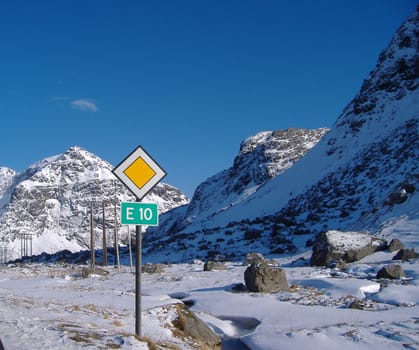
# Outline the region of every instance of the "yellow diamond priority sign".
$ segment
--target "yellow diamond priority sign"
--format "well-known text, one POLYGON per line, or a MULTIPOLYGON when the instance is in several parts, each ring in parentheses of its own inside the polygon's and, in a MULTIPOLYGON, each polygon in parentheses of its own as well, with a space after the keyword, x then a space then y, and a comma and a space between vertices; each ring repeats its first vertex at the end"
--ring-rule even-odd
POLYGON ((139 146, 115 168, 112 171, 137 198, 137 200, 140 200, 167 174, 147 153, 141 146, 139 146))

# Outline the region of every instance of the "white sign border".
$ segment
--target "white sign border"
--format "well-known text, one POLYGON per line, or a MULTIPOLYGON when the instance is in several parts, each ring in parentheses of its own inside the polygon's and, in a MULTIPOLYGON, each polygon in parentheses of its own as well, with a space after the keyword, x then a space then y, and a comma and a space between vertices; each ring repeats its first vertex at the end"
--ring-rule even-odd
POLYGON ((136 196, 137 200, 141 200, 158 182, 168 174, 159 166, 157 162, 153 160, 149 154, 140 146, 139 146, 121 162, 115 167, 112 171, 117 178, 136 196), (124 172, 130 165, 138 159, 138 158, 142 158, 146 163, 155 173, 155 174, 143 187, 139 188, 124 172))

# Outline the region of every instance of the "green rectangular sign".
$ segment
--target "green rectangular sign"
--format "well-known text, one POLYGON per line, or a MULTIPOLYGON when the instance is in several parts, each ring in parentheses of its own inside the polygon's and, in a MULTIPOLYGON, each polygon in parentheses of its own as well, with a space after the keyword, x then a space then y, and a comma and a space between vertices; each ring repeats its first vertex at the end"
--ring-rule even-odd
POLYGON ((158 226, 158 209, 157 204, 152 203, 130 202, 121 202, 121 224, 126 225, 141 225, 158 226))

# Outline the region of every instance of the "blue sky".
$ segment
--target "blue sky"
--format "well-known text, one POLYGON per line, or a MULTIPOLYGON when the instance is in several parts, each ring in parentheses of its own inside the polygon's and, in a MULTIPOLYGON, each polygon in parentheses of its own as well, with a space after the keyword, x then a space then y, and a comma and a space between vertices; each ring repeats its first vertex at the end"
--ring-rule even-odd
POLYGON ((330 127, 357 92, 366 76, 375 66, 379 54, 388 44, 395 31, 418 4, 412 0, 321 0, 315 1, 247 0, 87 1, 24 1, 1 1, 0 8, 0 114, 1 118, 0 165, 20 171, 42 158, 61 153, 73 145, 81 146, 116 165, 140 144, 169 173, 163 181, 178 187, 190 197, 198 184, 216 173, 231 166, 242 140, 260 131, 300 127, 307 128, 330 127))

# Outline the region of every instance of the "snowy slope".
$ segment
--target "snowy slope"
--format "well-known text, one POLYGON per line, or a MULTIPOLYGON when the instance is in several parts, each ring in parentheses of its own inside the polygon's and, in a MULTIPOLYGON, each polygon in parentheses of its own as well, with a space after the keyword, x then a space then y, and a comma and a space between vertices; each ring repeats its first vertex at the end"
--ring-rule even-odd
POLYGON ((240 146, 240 150, 235 159, 232 167, 215 175, 199 185, 195 192, 188 209, 185 220, 192 221, 198 218, 202 220, 203 215, 210 215, 227 207, 231 207, 244 200, 257 191, 259 187, 291 167, 311 148, 318 142, 328 130, 327 128, 313 130, 293 129, 261 132, 244 140, 240 146))
MULTIPOLYGON (((417 68, 418 50, 418 38, 416 34, 418 23, 418 13, 415 13, 397 32, 391 41, 388 48, 382 52, 376 67, 365 81, 360 91, 344 110, 328 134, 299 162, 287 172, 271 181, 260 191, 241 207, 234 208, 235 213, 228 213, 229 218, 246 210, 245 216, 251 218, 274 212, 285 205, 291 199, 312 189, 331 175, 345 185, 353 184, 353 177, 359 176, 361 172, 372 181, 366 184, 367 195, 380 189, 382 195, 373 202, 380 202, 392 187, 405 180, 410 176, 417 173, 419 116, 418 72, 417 68), (339 173, 346 170, 350 172, 339 178, 339 173)), ((333 184, 326 184, 331 191, 333 184)))
POLYGON ((173 305, 184 302, 224 340, 222 349, 277 350, 280 343, 280 349, 303 349, 309 347, 317 349, 417 349, 419 345, 419 324, 417 320, 419 309, 419 265, 414 262, 399 262, 407 276, 401 280, 375 280, 376 273, 383 265, 391 263, 393 253, 380 252, 351 265, 344 272, 323 268, 305 266, 306 254, 277 260, 285 272, 292 290, 273 293, 251 293, 244 290, 237 292, 233 287, 243 285, 245 265, 230 262, 225 264, 227 270, 203 271, 203 262, 165 266, 160 274, 142 273, 142 339, 135 338, 135 300, 134 277, 125 258, 120 272, 112 266, 103 268, 110 273, 106 276, 92 275, 88 278, 81 278, 82 266, 65 264, 34 264, 0 267, 0 338, 7 350, 48 349, 152 349, 146 343, 154 343, 156 349, 203 349, 190 337, 186 337, 175 327, 177 315, 173 305), (352 308, 353 303, 360 307, 352 308))
POLYGON ((246 139, 241 143, 239 153, 235 158, 232 166, 207 179, 198 186, 189 205, 182 209, 182 215, 179 210, 169 212, 161 216, 159 228, 150 228, 147 232, 147 240, 151 240, 167 231, 174 232, 191 225, 200 225, 199 223, 208 220, 212 220, 213 216, 220 212, 228 209, 247 199, 262 186, 273 178, 284 172, 291 167, 328 132, 327 127, 313 130, 291 128, 286 130, 266 131, 258 133, 246 139))
MULTIPOLYGON (((387 203, 392 193, 402 190, 404 186, 415 189, 408 195, 409 201, 417 196, 418 182, 419 136, 418 49, 419 45, 417 33, 419 22, 419 12, 415 12, 396 32, 389 45, 381 54, 375 68, 364 82, 358 94, 345 108, 329 132, 293 166, 259 187, 251 195, 232 206, 225 207, 215 212, 204 207, 200 207, 199 218, 178 223, 171 232, 161 232, 159 242, 149 242, 149 257, 157 260, 160 255, 170 260, 173 251, 183 252, 182 259, 190 259, 194 257, 241 256, 250 250, 275 253, 288 252, 309 244, 315 234, 326 229, 347 230, 353 228, 377 233, 388 217, 383 215, 392 209, 387 203)), ((413 221, 418 214, 405 202, 397 210, 398 215, 407 215, 413 221)))
MULTIPOLYGON (((44 252, 52 253, 64 249, 75 251, 87 248, 90 244, 90 211, 93 207, 94 227, 97 243, 101 245, 102 231, 102 206, 105 205, 106 228, 109 235, 113 234, 115 215, 119 222, 119 206, 121 201, 134 201, 134 198, 116 178, 113 174, 111 165, 93 154, 79 147, 72 147, 62 154, 46 158, 32 165, 22 173, 17 175, 10 171, 3 171, 9 176, 0 181, 4 188, 0 201, 0 241, 8 247, 8 254, 10 259, 20 256, 22 234, 33 234, 32 253, 37 254, 44 252)), ((144 200, 159 204, 159 212, 164 212, 180 205, 187 203, 189 199, 177 189, 161 182, 144 200)), ((126 228, 117 227, 123 240, 126 233, 126 228)))

